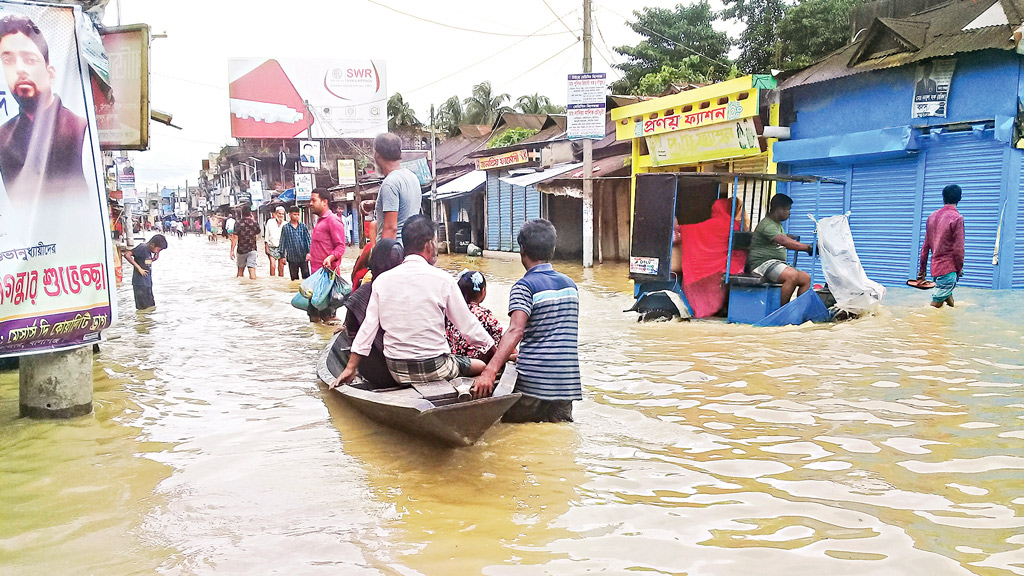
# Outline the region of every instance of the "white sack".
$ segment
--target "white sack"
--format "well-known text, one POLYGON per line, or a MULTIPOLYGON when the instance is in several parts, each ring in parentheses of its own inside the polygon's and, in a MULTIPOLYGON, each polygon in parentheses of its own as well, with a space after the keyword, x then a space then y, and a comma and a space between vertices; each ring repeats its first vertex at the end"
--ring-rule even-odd
POLYGON ((826 282, 837 303, 836 308, 857 315, 869 314, 875 312, 886 291, 884 287, 868 278, 857 255, 847 215, 836 215, 817 220, 818 242, 819 255, 826 282))

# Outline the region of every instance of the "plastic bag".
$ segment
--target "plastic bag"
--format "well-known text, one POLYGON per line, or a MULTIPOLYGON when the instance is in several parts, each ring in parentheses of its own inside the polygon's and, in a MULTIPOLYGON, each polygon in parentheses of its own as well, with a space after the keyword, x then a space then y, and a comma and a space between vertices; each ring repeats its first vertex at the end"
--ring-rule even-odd
POLYGON ((326 268, 321 268, 307 280, 314 280, 313 285, 312 293, 309 298, 312 305, 318 310, 323 310, 328 306, 333 283, 331 275, 326 268))
POLYGON ((757 327, 799 325, 807 321, 818 322, 828 322, 832 317, 819 295, 813 290, 809 290, 773 312, 760 321, 753 325, 757 327))
POLYGON ((307 298, 312 298, 314 289, 319 281, 319 274, 324 270, 322 269, 311 275, 302 281, 299 287, 298 291, 307 298))
POLYGON ((847 215, 837 215, 816 220, 818 233, 818 252, 826 282, 836 301, 836 308, 857 315, 872 313, 876 311, 886 292, 885 288, 867 277, 855 249, 854 242, 847 215))
POLYGON ((301 291, 296 293, 293 297, 291 301, 291 305, 296 308, 305 311, 307 311, 310 303, 309 298, 303 295, 301 291))
POLYGON ((332 308, 340 308, 351 293, 351 284, 340 275, 332 273, 333 279, 333 283, 330 294, 330 299, 329 303, 332 308))

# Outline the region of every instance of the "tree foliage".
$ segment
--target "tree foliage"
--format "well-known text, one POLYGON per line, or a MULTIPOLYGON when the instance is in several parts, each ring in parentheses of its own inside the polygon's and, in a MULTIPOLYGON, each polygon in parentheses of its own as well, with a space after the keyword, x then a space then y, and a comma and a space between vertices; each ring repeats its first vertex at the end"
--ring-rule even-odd
POLYGON ((498 148, 511 145, 516 144, 536 134, 540 130, 518 127, 514 127, 506 130, 488 143, 487 148, 498 148))
POLYGON ((777 30, 786 10, 785 0, 722 0, 726 7, 722 14, 723 18, 740 20, 747 26, 735 44, 741 51, 736 65, 745 73, 767 73, 773 68, 782 68, 781 45, 778 40, 777 30))
POLYGON ((435 122, 439 130, 450 136, 458 134, 460 125, 464 123, 464 112, 461 99, 456 95, 449 98, 439 107, 435 122))
POLYGON ((421 126, 422 124, 416 117, 414 111, 409 103, 405 102, 401 94, 396 92, 388 99, 387 106, 387 111, 389 119, 388 125, 390 129, 401 126, 421 126))
POLYGON ((484 81, 474 86, 470 97, 464 99, 465 111, 465 120, 472 124, 493 124, 500 114, 511 109, 504 104, 512 99, 508 93, 494 94, 490 81, 484 81))
POLYGON ((778 24, 778 35, 782 50, 783 68, 794 69, 807 66, 846 44, 850 39, 850 15, 853 8, 867 0, 805 0, 788 9, 784 17, 778 24))
POLYGON ((611 85, 613 93, 626 94, 635 93, 640 82, 646 75, 660 73, 665 65, 676 69, 682 66, 708 81, 716 81, 728 73, 727 56, 730 44, 727 34, 714 30, 712 25, 719 17, 706 0, 702 0, 691 6, 678 5, 673 9, 647 7, 632 13, 637 20, 627 23, 629 27, 644 39, 635 46, 620 46, 613 49, 628 60, 615 66, 624 72, 624 77, 611 85), (697 56, 697 60, 687 64, 683 63, 692 56, 697 56))

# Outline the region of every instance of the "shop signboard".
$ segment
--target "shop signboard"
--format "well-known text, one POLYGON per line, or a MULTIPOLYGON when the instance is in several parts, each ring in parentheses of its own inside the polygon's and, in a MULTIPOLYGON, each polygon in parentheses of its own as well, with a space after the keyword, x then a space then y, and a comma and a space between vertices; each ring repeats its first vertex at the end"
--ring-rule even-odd
POLYGON ((656 118, 648 118, 640 122, 634 122, 634 135, 638 137, 647 136, 678 130, 684 130, 754 116, 758 114, 756 98, 747 98, 743 100, 730 100, 726 103, 719 105, 709 106, 703 109, 692 109, 687 112, 668 115, 660 115, 656 118))
POLYGON ((297 202, 308 202, 311 198, 311 193, 315 186, 314 175, 306 173, 308 174, 294 174, 294 188, 297 202))
POLYGON ((355 159, 338 159, 338 186, 354 186, 356 183, 356 176, 355 159))
POLYGON ((606 73, 568 74, 567 127, 567 136, 569 140, 586 139, 601 139, 605 137, 606 125, 605 119, 606 105, 606 73))
POLYGON ((936 60, 926 60, 918 65, 913 99, 912 118, 931 117, 946 117, 948 95, 957 59, 938 59, 936 60))
POLYGON ((502 168, 527 163, 529 162, 529 155, 527 150, 517 150, 493 156, 485 157, 477 159, 477 170, 483 170, 502 168))
POLYGON ((264 201, 264 192, 262 182, 258 180, 249 182, 249 192, 253 208, 258 208, 264 201))
POLYGON ((232 136, 246 138, 371 138, 387 130, 387 94, 385 64, 383 60, 346 60, 245 58, 229 60, 229 92, 232 136))
POLYGON ((320 162, 321 142, 314 140, 302 140, 300 143, 300 166, 310 168, 316 170, 320 170, 320 162))
POLYGON ((124 157, 116 157, 114 160, 117 177, 117 188, 122 192, 123 198, 127 201, 134 201, 137 197, 135 185, 135 174, 131 159, 124 157))
POLYGON ((759 127, 754 118, 746 118, 729 122, 716 124, 688 130, 680 130, 646 137, 652 165, 657 166, 688 164, 704 161, 752 156, 763 152, 759 139, 759 127))
POLYGON ((101 33, 104 48, 109 60, 109 74, 110 90, 104 90, 96 78, 91 79, 101 150, 148 150, 150 110, 149 103, 149 56, 150 30, 147 24, 132 25, 108 28, 101 33))
POLYGON ((431 182, 432 178, 430 167, 426 158, 419 158, 417 159, 401 162, 401 167, 411 170, 416 175, 421 186, 425 186, 431 182))
POLYGON ((33 32, 33 38, 18 33, 0 38, 0 52, 17 54, 18 74, 12 73, 16 64, 4 61, 5 74, 0 76, 0 140, 8 143, 0 159, 0 357, 73 348, 96 342, 117 316, 107 202, 98 133, 88 128, 95 125, 95 110, 87 65, 75 32, 88 24, 79 6, 0 1, 0 17, 33 32), (51 98, 59 98, 46 112, 52 111, 49 122, 28 119, 24 112, 51 98), (11 139, 14 131, 29 131, 26 138, 11 139), (48 48, 48 60, 43 56, 41 48, 48 48))

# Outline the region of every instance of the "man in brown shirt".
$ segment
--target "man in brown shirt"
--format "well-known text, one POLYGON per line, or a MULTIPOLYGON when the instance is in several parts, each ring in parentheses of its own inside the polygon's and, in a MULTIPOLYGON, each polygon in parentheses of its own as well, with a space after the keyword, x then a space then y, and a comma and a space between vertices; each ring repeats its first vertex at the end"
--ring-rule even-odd
POLYGON ((237 262, 237 277, 242 277, 247 267, 250 279, 256 279, 256 268, 258 264, 258 256, 256 248, 257 237, 260 232, 259 225, 252 216, 250 204, 243 204, 240 209, 240 218, 235 224, 231 239, 230 257, 237 262))

